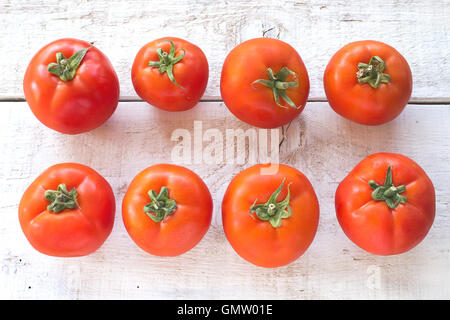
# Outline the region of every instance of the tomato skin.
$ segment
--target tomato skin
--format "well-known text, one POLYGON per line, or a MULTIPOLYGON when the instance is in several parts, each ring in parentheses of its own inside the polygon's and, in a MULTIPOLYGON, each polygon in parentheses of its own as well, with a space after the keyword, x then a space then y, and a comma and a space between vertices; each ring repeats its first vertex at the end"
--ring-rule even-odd
POLYGON ((132 65, 131 76, 134 88, 137 94, 144 100, 155 107, 168 111, 184 111, 192 108, 199 102, 205 91, 208 82, 209 70, 208 60, 202 50, 197 46, 183 39, 172 37, 165 37, 150 42, 143 46, 138 52, 132 65), (158 67, 149 67, 149 61, 158 61, 159 59, 156 50, 159 48, 168 53, 172 45, 166 40, 170 40, 175 44, 176 52, 176 56, 180 55, 183 48, 185 51, 185 55, 178 63, 174 64, 173 73, 176 82, 184 88, 181 88, 175 85, 169 78, 166 72, 160 73, 158 67))
MULTIPOLYGON (((300 56, 292 46, 280 40, 268 38, 256 38, 244 42, 235 47, 226 58, 222 70, 220 88, 223 101, 230 111, 239 119, 254 126, 262 128, 277 128, 290 122, 302 112, 306 104, 309 92, 309 77, 305 66, 300 56), (280 107, 276 103, 271 89, 259 84, 252 84, 257 79, 268 79, 267 68, 271 68, 277 74, 284 66, 296 73, 296 79, 299 83, 299 87, 288 88, 286 92, 296 106, 301 106, 297 109, 292 108, 281 99, 279 103, 287 108, 280 107)), ((296 81, 291 74, 286 81, 296 81)))
POLYGON ((109 60, 96 46, 89 49, 83 59, 73 79, 69 81, 63 81, 57 76, 47 71, 47 65, 56 61, 56 53, 61 52, 68 58, 78 51, 91 46, 88 42, 75 39, 66 38, 51 42, 38 51, 29 63, 24 77, 23 86, 25 97, 33 113, 43 124, 52 129, 65 134, 76 134, 86 132, 96 128, 103 124, 114 112, 118 104, 120 91, 118 78, 109 60))
POLYGON ((178 256, 188 251, 198 244, 209 228, 212 217, 213 203, 211 195, 206 185, 200 177, 192 171, 184 167, 168 164, 158 164, 149 167, 142 171, 133 179, 128 188, 122 203, 122 213, 123 221, 127 231, 134 242, 143 250, 153 255, 160 256, 178 256), (168 188, 170 198, 176 201, 177 207, 173 213, 169 215, 161 222, 155 222, 143 210, 144 206, 151 202, 147 191, 154 190, 157 194, 164 185, 168 188))
POLYGON ((97 250, 104 242, 112 231, 115 213, 115 197, 109 183, 98 173, 85 165, 73 163, 62 163, 51 166, 38 176, 23 194, 19 206, 19 222, 26 237, 32 246, 38 251, 47 255, 59 257, 74 257, 87 255, 97 250), (58 213, 46 210, 49 203, 45 198, 44 194, 46 190, 57 190, 58 184, 66 184, 68 189, 77 188, 79 208, 65 210, 58 213))
POLYGON ((244 259, 258 266, 269 268, 279 267, 291 263, 302 255, 313 241, 317 230, 319 218, 319 203, 311 183, 301 172, 294 168, 280 164, 278 172, 272 175, 261 175, 260 170, 268 165, 258 164, 242 171, 232 179, 227 189, 222 202, 222 217, 224 232, 233 249, 244 259), (274 191, 280 186, 284 178, 286 179, 284 187, 277 199, 281 200, 286 198, 288 185, 290 184, 290 204, 292 211, 292 216, 282 220, 281 227, 275 228, 267 221, 261 220, 248 214, 256 199, 258 204, 266 202, 274 191))
POLYGON ((340 115, 355 122, 366 125, 381 125, 394 119, 402 112, 409 100, 412 90, 412 75, 408 63, 400 53, 392 47, 384 43, 370 40, 349 43, 334 54, 326 68, 323 79, 325 92, 330 106, 340 115), (384 73, 390 74, 391 80, 387 83, 381 83, 378 88, 373 88, 367 83, 360 84, 356 76, 359 62, 368 63, 372 56, 379 56, 387 64, 384 73))
POLYGON ((387 153, 376 153, 362 160, 338 186, 335 197, 335 203, 337 218, 345 234, 359 247, 371 253, 379 255, 393 255, 407 252, 421 242, 427 234, 433 223, 435 215, 435 192, 432 182, 420 166, 408 157, 399 154, 387 153), (407 198, 406 204, 400 204, 394 209, 390 209, 384 201, 374 201, 371 196, 373 189, 369 186, 368 181, 373 180, 380 184, 384 181, 388 166, 392 166, 392 177, 395 185, 406 185, 406 190, 400 194, 407 198))

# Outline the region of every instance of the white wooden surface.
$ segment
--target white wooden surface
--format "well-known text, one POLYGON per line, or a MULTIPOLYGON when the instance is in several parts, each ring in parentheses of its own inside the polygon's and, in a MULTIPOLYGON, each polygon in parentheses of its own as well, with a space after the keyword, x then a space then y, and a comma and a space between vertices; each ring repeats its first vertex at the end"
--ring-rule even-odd
POLYGON ((366 0, 339 0, 280 1, 264 0, 231 1, 215 0, 170 0, 134 1, 112 0, 80 1, 78 5, 68 0, 0 0, 0 48, 0 68, 2 75, 0 82, 0 96, 15 98, 23 96, 21 84, 26 67, 33 54, 44 45, 58 38, 73 37, 91 41, 110 58, 119 76, 122 96, 136 98, 131 82, 130 71, 132 62, 140 47, 152 40, 170 35, 184 38, 200 46, 207 56, 210 67, 210 78, 205 98, 218 98, 220 73, 223 61, 228 52, 241 42, 248 39, 261 36, 265 30, 268 36, 277 37, 293 45, 301 55, 309 72, 311 87, 310 98, 324 98, 322 81, 323 71, 332 54, 349 42, 358 40, 371 39, 387 42, 403 54, 409 63, 414 75, 413 98, 420 99, 448 97, 448 84, 450 80, 448 53, 450 0, 427 0, 379 1, 370 3, 366 0))
POLYGON ((371 5, 364 1, 234 1, 115 1, 83 1, 75 7, 72 1, 0 1, 0 144, 2 148, 0 155, 0 298, 105 299, 254 298, 277 299, 349 298, 392 299, 450 298, 450 169, 450 114, 448 85, 450 78, 448 71, 450 1, 381 1, 371 5), (220 100, 218 88, 222 62, 228 51, 241 41, 257 36, 272 28, 270 34, 293 44, 305 60, 311 79, 311 100, 300 117, 293 122, 280 151, 280 162, 295 166, 309 177, 318 194, 321 212, 318 234, 306 254, 290 265, 276 269, 258 268, 241 259, 226 241, 221 224, 220 202, 231 177, 249 165, 217 164, 186 164, 204 179, 213 195, 215 205, 212 226, 200 244, 189 252, 176 258, 160 258, 151 256, 138 249, 126 233, 121 218, 121 202, 128 184, 135 174, 151 164, 170 161, 170 154, 177 142, 170 139, 174 129, 185 128, 193 135, 194 120, 202 120, 203 131, 217 127, 225 136, 225 129, 252 128, 233 117, 220 100), (338 184, 351 168, 368 154, 382 151, 403 153, 418 162, 430 176, 436 188, 437 204, 436 219, 426 239, 412 251, 399 256, 381 257, 366 253, 351 243, 343 233, 335 217, 334 193, 338 184), (17 206, 23 191, 42 170, 55 163, 69 161, 84 163, 99 171, 112 184, 117 200, 116 222, 112 233, 101 249, 87 257, 66 259, 47 257, 33 250, 21 232, 17 216, 17 206), (113 117, 103 126, 91 132, 76 136, 61 135, 46 128, 36 120, 23 100, 22 77, 31 55, 47 42, 67 35, 93 41, 110 58, 121 80, 122 101, 113 117), (366 38, 385 41, 398 49, 410 63, 414 77, 413 103, 394 122, 378 127, 367 127, 351 123, 335 114, 324 100, 321 78, 327 61, 335 51, 348 42, 366 38), (136 52, 145 42, 164 35, 184 37, 201 46, 210 62, 210 80, 204 101, 192 110, 179 114, 160 111, 136 99, 129 76, 130 66, 136 52))

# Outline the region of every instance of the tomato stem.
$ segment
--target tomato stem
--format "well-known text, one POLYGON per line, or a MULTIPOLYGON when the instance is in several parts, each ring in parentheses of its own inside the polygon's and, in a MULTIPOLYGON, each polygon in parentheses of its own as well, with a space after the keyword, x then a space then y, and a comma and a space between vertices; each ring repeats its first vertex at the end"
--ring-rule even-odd
POLYGON ((384 185, 380 185, 373 180, 370 180, 368 183, 371 188, 375 190, 372 193, 372 198, 377 201, 385 201, 387 205, 390 209, 395 209, 401 203, 406 203, 408 198, 399 194, 403 192, 407 189, 404 185, 394 186, 392 179, 392 169, 389 165, 387 172, 385 180, 384 185))
POLYGON ((48 64, 47 69, 49 72, 59 77, 63 81, 70 81, 75 77, 77 69, 78 69, 83 59, 87 52, 92 46, 81 50, 73 54, 70 58, 66 58, 61 52, 56 53, 57 62, 48 64))
POLYGON ((298 81, 285 81, 289 75, 293 75, 295 79, 296 75, 295 73, 286 67, 284 67, 276 74, 274 74, 272 69, 270 68, 267 69, 269 80, 265 79, 261 79, 255 80, 252 84, 258 83, 263 85, 271 89, 273 93, 274 98, 277 105, 281 107, 286 108, 285 106, 281 105, 279 101, 279 96, 291 107, 295 109, 300 109, 292 101, 287 94, 286 91, 289 88, 296 87, 299 85, 298 81))
POLYGON ((77 192, 75 188, 70 191, 69 192, 65 184, 59 184, 56 191, 54 190, 46 190, 44 196, 51 203, 47 207, 47 211, 52 211, 58 213, 66 209, 73 209, 78 206, 77 199, 77 192))
POLYGON ((144 211, 153 221, 158 222, 163 221, 166 217, 174 212, 177 206, 176 202, 172 199, 169 198, 168 187, 163 186, 158 194, 152 190, 149 191, 148 194, 152 202, 144 206, 144 211))
POLYGON ((368 64, 364 63, 358 63, 358 72, 356 73, 357 77, 359 83, 367 83, 374 88, 378 88, 381 83, 388 83, 391 79, 390 75, 383 72, 386 66, 384 60, 377 56, 372 56, 368 64))
POLYGON ((290 197, 290 192, 289 188, 290 184, 288 186, 288 193, 285 199, 277 203, 277 198, 281 192, 285 181, 285 179, 283 179, 282 183, 270 197, 268 201, 262 204, 256 204, 257 199, 250 208, 250 214, 253 218, 252 212, 260 219, 264 221, 269 221, 274 228, 280 227, 281 225, 282 218, 288 218, 292 215, 292 211, 289 205, 290 197))
POLYGON ((184 88, 177 83, 174 77, 173 72, 173 66, 177 63, 183 58, 185 54, 185 50, 181 49, 182 53, 177 57, 175 57, 175 44, 169 39, 165 40, 171 44, 171 48, 169 53, 163 51, 161 47, 157 49, 157 53, 160 60, 158 61, 149 61, 149 67, 155 67, 159 68, 159 72, 162 73, 166 72, 170 80, 176 85, 181 88, 184 88))

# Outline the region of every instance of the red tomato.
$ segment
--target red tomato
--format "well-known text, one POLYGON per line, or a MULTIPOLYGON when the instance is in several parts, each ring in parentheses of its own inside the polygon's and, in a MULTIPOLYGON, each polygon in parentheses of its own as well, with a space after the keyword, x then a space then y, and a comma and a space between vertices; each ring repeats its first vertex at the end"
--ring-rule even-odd
POLYGON ((326 68, 324 76, 324 88, 330 105, 339 115, 358 123, 368 125, 379 125, 392 120, 400 114, 408 102, 412 91, 412 76, 408 63, 400 53, 390 46, 381 42, 373 41, 357 41, 346 45, 337 52, 331 59, 326 68))
POLYGON ((113 113, 118 105, 119 97, 119 84, 117 76, 107 57, 99 50, 87 42, 75 39, 61 39, 50 43, 38 51, 29 64, 24 77, 23 86, 25 97, 33 113, 43 124, 52 129, 67 134, 76 134, 89 131, 103 124, 113 113))
POLYGON ((180 166, 165 164, 159 164, 147 168, 138 174, 133 180, 129 186, 122 203, 122 214, 125 227, 134 242, 142 249, 151 254, 159 256, 176 256, 186 252, 198 244, 206 233, 211 223, 213 206, 212 197, 207 187, 200 177, 190 170, 180 166))
POLYGON ((73 163, 61 163, 48 168, 29 186, 23 195, 19 205, 19 219, 21 227, 26 237, 32 246, 40 252, 51 256, 66 257, 84 256, 96 251, 104 242, 112 231, 115 213, 115 197, 109 184, 102 176, 92 169, 84 165, 73 163))
POLYGON ((195 45, 185 40, 172 37, 166 37, 148 43, 140 49, 135 58, 132 68, 131 75, 134 88, 138 95, 144 100, 150 104, 161 109, 169 111, 182 111, 190 109, 195 106, 203 95, 207 85, 209 72, 208 62, 206 57, 201 49, 195 45))
POLYGON ((300 56, 292 46, 280 40, 268 38, 258 38, 246 41, 234 48, 226 58, 222 70, 220 87, 223 100, 227 107, 236 117, 245 122, 261 128, 275 128, 287 124, 299 115, 304 109, 309 93, 309 80, 306 68, 300 56))
POLYGON ((222 217, 225 234, 232 247, 244 259, 258 266, 270 268, 282 266, 292 262, 301 256, 307 249, 313 240, 318 226, 319 216, 319 204, 313 188, 308 179, 299 171, 289 166, 280 164, 277 173, 270 175, 261 174, 261 169, 268 165, 259 164, 244 170, 234 177, 227 189, 222 202, 222 217))
POLYGON ((435 192, 432 182, 421 167, 412 160, 403 155, 388 153, 377 153, 366 158, 359 163, 338 186, 336 193, 335 202, 337 218, 344 232, 356 245, 369 252, 380 255, 391 255, 403 253, 411 249, 423 240, 432 225, 435 215, 435 192))

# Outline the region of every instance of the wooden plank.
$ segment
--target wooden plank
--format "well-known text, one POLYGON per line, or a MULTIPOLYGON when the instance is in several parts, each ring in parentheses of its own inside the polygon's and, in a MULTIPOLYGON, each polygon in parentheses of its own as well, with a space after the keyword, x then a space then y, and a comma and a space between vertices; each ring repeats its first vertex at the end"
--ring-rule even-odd
POLYGON ((246 0, 232 1, 179 0, 171 3, 165 0, 145 1, 112 1, 108 0, 90 1, 85 0, 74 6, 72 1, 66 0, 52 1, 0 0, 0 47, 8 50, 0 50, 0 69, 2 73, 0 80, 0 99, 23 97, 22 82, 26 67, 33 54, 44 45, 58 38, 71 37, 92 41, 109 57, 117 72, 121 83, 121 95, 125 98, 136 98, 130 77, 131 64, 139 48, 153 39, 170 35, 185 38, 197 44, 204 50, 210 65, 210 78, 204 99, 216 99, 220 97, 219 86, 221 67, 226 54, 235 46, 245 40, 264 35, 279 38, 293 45, 299 52, 307 67, 311 82, 310 99, 325 98, 322 83, 323 72, 332 54, 348 42, 365 39, 381 40, 397 48, 409 62, 414 76, 413 98, 432 98, 441 101, 450 101, 447 85, 450 81, 449 66, 447 57, 450 46, 450 4, 449 0, 423 1, 419 0, 374 2, 345 0, 339 1, 316 0, 310 1, 273 1, 269 0, 253 1, 246 0))
MULTIPOLYGON (((178 299, 217 298, 256 299, 368 298, 383 299, 410 298, 450 298, 450 292, 450 193, 448 189, 450 152, 450 107, 438 105, 409 105, 397 120, 378 127, 367 127, 351 123, 335 114, 325 102, 308 103, 304 112, 292 124, 280 151, 280 162, 296 167, 309 177, 319 197, 321 215, 317 236, 306 254, 290 265, 276 269, 264 269, 253 266, 237 256, 225 238, 221 224, 220 202, 231 177, 250 165, 225 162, 186 164, 206 181, 214 198, 214 214, 211 228, 199 245, 184 255, 174 258, 159 258, 146 254, 137 248, 126 233, 121 218, 121 202, 128 184, 135 174, 151 164, 172 161, 171 152, 178 142, 170 140, 175 129, 186 129, 194 140, 195 133, 219 132, 226 141, 226 129, 253 129, 238 120, 219 102, 202 103, 190 111, 179 113, 164 112, 140 102, 124 102, 105 125, 91 132, 75 136, 62 135, 46 128, 36 120, 25 103, 21 102, 0 103, 0 181, 0 215, 2 219, 0 226, 0 284, 0 298, 92 299, 99 298, 178 299), (334 210, 334 192, 339 182, 364 156, 381 151, 402 153, 417 161, 430 176, 436 188, 437 202, 436 220, 428 236, 418 247, 403 255, 388 257, 374 256, 359 249, 348 240, 337 223, 334 210), (98 251, 86 257, 65 259, 44 256, 32 249, 21 232, 17 217, 17 205, 24 190, 41 171, 54 163, 70 161, 87 164, 101 173, 112 185, 117 201, 116 221, 112 234, 98 251)), ((211 142, 205 140, 202 147, 204 152, 211 142)))

